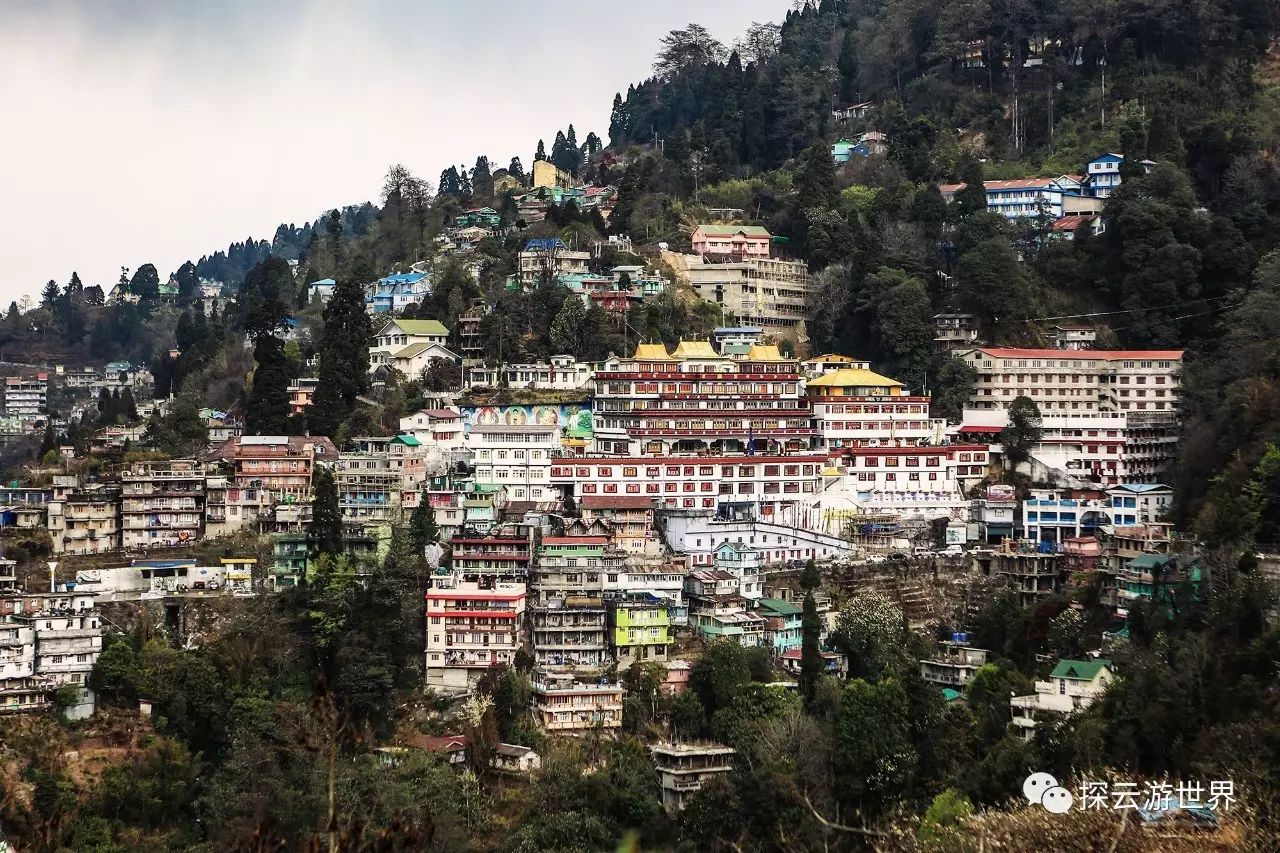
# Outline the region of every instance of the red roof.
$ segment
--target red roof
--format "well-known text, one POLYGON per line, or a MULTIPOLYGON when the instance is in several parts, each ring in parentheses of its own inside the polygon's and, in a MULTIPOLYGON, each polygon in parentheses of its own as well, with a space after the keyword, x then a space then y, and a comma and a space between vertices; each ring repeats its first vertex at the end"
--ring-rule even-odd
POLYGON ((989 425, 962 425, 959 429, 960 432, 979 433, 1001 433, 1003 428, 999 426, 989 425))
POLYGON ((642 495, 593 495, 582 497, 579 501, 580 507, 586 509, 648 509, 653 507, 653 499, 642 495))
POLYGON ((408 738, 406 742, 411 746, 430 751, 447 753, 465 750, 468 744, 468 738, 464 735, 431 736, 418 734, 408 738))
POLYGON ((422 409, 417 414, 424 414, 430 418, 439 419, 456 419, 461 418, 461 413, 457 411, 448 409, 422 409))
POLYGON ((564 536, 562 537, 547 537, 543 539, 542 545, 563 545, 567 546, 578 545, 606 545, 608 541, 607 537, 601 536, 564 536))
POLYGON ((1097 215, 1079 215, 1077 216, 1064 216, 1054 221, 1051 225, 1051 230, 1057 232, 1064 232, 1069 231, 1073 232, 1084 224, 1090 223, 1097 219, 1097 215))
POLYGON ((1184 350, 1153 350, 1149 351, 1109 350, 1075 350, 1000 348, 978 347, 978 351, 997 358, 1026 358, 1098 360, 1182 360, 1184 350))

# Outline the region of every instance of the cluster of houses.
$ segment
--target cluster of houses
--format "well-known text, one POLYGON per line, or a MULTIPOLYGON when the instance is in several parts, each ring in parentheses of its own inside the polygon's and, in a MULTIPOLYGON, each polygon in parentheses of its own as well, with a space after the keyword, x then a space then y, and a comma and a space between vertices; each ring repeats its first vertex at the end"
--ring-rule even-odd
MULTIPOLYGON (((1084 174, 983 181, 988 210, 1011 220, 1042 220, 1047 222, 1050 237, 1071 240, 1083 227, 1095 236, 1106 228, 1102 213, 1104 203, 1122 183, 1121 167, 1125 160, 1123 154, 1105 153, 1087 162, 1084 174)), ((944 201, 950 202, 965 185, 961 183, 939 185, 944 201)), ((1144 159, 1137 166, 1148 172, 1157 164, 1144 159)))

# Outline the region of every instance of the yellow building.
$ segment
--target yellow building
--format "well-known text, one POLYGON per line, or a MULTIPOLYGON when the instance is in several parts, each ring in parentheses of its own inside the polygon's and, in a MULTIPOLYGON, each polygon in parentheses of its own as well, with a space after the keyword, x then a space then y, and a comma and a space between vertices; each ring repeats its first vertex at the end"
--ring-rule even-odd
POLYGON ((828 372, 807 382, 810 396, 871 397, 902 396, 905 387, 902 383, 864 368, 843 368, 828 372))
POLYGON ((532 188, 547 187, 557 187, 568 190, 572 185, 572 175, 560 169, 548 160, 538 160, 533 162, 532 175, 532 188))

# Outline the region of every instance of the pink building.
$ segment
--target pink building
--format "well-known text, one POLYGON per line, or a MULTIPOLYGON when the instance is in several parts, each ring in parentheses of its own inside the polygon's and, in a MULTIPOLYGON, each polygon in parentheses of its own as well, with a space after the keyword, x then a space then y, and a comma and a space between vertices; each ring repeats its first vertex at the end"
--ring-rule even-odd
POLYGON ((692 250, 695 255, 732 256, 747 258, 770 258, 771 235, 763 226, 723 225, 698 225, 691 235, 692 250))

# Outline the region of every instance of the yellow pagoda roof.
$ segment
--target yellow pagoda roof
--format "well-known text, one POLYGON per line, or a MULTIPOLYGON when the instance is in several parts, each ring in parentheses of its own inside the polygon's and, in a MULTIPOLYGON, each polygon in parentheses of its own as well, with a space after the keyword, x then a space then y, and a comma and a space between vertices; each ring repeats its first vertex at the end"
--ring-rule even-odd
POLYGON ((863 368, 842 368, 827 373, 806 383, 810 387, 837 387, 841 388, 856 387, 886 387, 891 386, 902 387, 903 383, 863 368))
POLYGON ((805 361, 806 364, 813 363, 852 363, 858 360, 851 356, 834 353, 827 353, 810 358, 805 361))
POLYGON ((637 346, 632 360, 657 361, 667 361, 671 360, 671 356, 664 345, 660 343, 640 343, 637 346))
POLYGON ((752 344, 745 358, 750 361, 763 361, 770 362, 791 360, 781 354, 778 346, 774 345, 752 344))
POLYGON ((721 358, 708 341, 687 341, 681 340, 671 355, 677 359, 716 359, 721 358))

